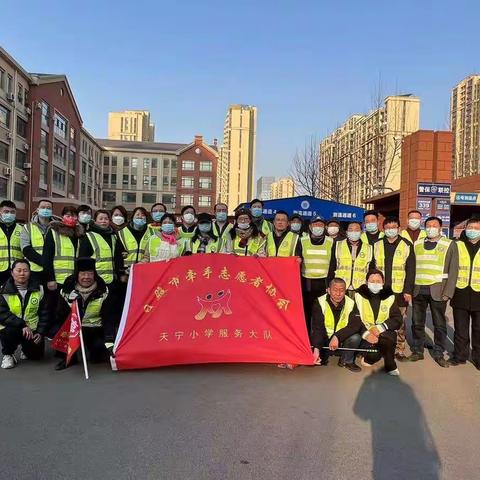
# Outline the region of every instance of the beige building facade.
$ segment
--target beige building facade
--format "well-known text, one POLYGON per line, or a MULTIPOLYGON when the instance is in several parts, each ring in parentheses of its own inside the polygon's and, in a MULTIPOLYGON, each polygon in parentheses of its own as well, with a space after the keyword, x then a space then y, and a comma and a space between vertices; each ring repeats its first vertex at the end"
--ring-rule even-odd
POLYGON ((398 190, 400 186, 401 150, 403 138, 419 129, 420 111, 420 98, 409 95, 388 96, 380 107, 365 115, 354 115, 327 137, 321 141, 319 149, 320 185, 319 197, 363 207, 363 200, 378 194, 398 190))
POLYGON ((150 114, 148 111, 132 110, 116 112, 109 112, 108 119, 108 139, 115 140, 121 140, 143 142, 154 142, 155 132, 155 126, 150 120, 150 114))
POLYGON ((451 97, 451 127, 453 134, 453 179, 480 174, 480 75, 473 75, 466 78, 454 87, 451 97))
POLYGON ((271 184, 270 189, 270 199, 274 199, 287 198, 295 196, 295 185, 293 179, 289 178, 281 178, 271 184))
POLYGON ((220 150, 220 162, 217 180, 218 200, 227 204, 230 214, 240 203, 252 200, 254 192, 254 178, 256 147, 256 137, 257 107, 248 105, 230 105, 225 119, 223 144, 220 150))

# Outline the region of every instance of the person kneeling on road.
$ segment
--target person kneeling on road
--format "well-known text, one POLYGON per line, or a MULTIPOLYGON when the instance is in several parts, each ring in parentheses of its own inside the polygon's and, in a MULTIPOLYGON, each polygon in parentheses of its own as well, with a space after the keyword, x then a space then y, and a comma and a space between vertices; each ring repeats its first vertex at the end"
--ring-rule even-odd
POLYGON ((384 276, 380 270, 370 270, 367 276, 367 285, 362 285, 355 294, 355 300, 363 326, 362 341, 360 348, 377 350, 377 352, 365 353, 362 365, 370 366, 377 362, 383 357, 386 372, 393 376, 398 376, 399 372, 395 360, 395 352, 397 336, 396 332, 402 324, 402 317, 393 292, 390 288, 384 288, 384 276))
POLYGON ((15 367, 17 361, 14 354, 20 344, 22 348, 20 359, 40 360, 44 354, 44 336, 48 328, 48 312, 44 300, 44 291, 38 281, 31 278, 30 263, 25 260, 17 260, 12 264, 11 276, 0 290, 0 336, 3 356, 1 368, 8 369, 15 367))
MULTIPOLYGON (((90 362, 95 363, 105 362, 112 351, 115 332, 114 322, 110 310, 105 301, 108 296, 108 289, 105 283, 97 273, 95 269, 95 258, 79 258, 76 263, 76 269, 75 274, 67 278, 60 293, 60 298, 57 310, 57 320, 59 325, 63 324, 70 314, 72 303, 76 299, 81 320, 83 337, 87 354, 90 362)), ((55 366, 56 370, 62 370, 66 368, 66 363, 64 358, 55 366)), ((77 363, 74 356, 71 363, 77 363)))
MULTIPOLYGON (((314 302, 312 312, 312 344, 314 348, 314 357, 317 364, 326 365, 331 351, 335 351, 340 347, 352 349, 358 348, 362 340, 360 333, 362 325, 358 311, 354 301, 345 295, 347 287, 344 280, 340 278, 333 278, 330 282, 327 294, 320 297, 314 302), (322 347, 328 347, 330 349, 321 351, 322 347)), ((339 360, 338 365, 346 368, 352 372, 358 372, 362 370, 355 362, 356 351, 343 351, 339 360)))

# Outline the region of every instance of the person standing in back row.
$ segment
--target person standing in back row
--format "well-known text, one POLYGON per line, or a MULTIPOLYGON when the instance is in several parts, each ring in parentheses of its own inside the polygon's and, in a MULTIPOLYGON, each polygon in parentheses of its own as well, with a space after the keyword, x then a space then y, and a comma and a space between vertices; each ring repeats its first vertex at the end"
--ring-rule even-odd
POLYGON ((422 217, 421 213, 417 210, 412 210, 408 212, 408 225, 406 229, 402 230, 401 235, 404 238, 408 240, 413 244, 418 240, 424 239, 426 236, 425 230, 421 229, 421 221, 422 217))
POLYGON ((275 215, 273 221, 273 232, 268 233, 266 237, 266 249, 268 257, 287 257, 294 256, 297 243, 299 238, 298 235, 289 230, 289 223, 288 214, 284 211, 278 210, 275 215))
POLYGON ((364 213, 364 217, 365 231, 361 236, 362 242, 367 243, 373 246, 375 242, 384 237, 384 233, 379 231, 379 224, 378 226, 379 214, 374 210, 369 210, 364 213))
POLYGON ((259 232, 266 236, 273 230, 272 224, 265 219, 263 215, 263 207, 264 205, 262 201, 258 199, 254 199, 250 204, 250 208, 253 219, 253 221, 257 227, 259 232))
POLYGON ((4 284, 10 277, 11 266, 16 260, 23 259, 23 254, 21 248, 21 242, 20 238, 23 227, 16 222, 16 205, 11 201, 5 200, 0 203, 0 285, 4 284))

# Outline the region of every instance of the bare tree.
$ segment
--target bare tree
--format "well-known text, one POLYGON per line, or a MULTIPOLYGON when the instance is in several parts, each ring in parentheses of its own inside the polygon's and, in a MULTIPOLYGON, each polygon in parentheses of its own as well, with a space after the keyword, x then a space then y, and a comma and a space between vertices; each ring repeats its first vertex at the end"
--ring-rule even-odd
POLYGON ((318 196, 320 191, 319 151, 319 143, 315 136, 312 136, 304 142, 305 144, 302 150, 297 150, 293 159, 290 174, 294 181, 297 190, 299 194, 314 196, 318 196))

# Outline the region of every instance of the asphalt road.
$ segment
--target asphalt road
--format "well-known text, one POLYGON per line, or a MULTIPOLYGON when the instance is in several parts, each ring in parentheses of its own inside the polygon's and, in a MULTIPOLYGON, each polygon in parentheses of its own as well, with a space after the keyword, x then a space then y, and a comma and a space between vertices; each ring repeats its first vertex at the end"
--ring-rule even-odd
POLYGON ((388 377, 376 368, 354 374, 338 367, 335 360, 326 367, 302 367, 290 372, 267 365, 215 365, 176 367, 147 371, 111 372, 106 365, 91 368, 91 381, 84 381, 80 365, 61 372, 53 371, 54 359, 50 358, 41 363, 24 362, 16 369, 0 372, 0 479, 90 479, 296 479, 383 479, 387 480, 478 479, 480 432, 480 372, 470 365, 442 370, 427 354, 426 360, 415 364, 400 364, 401 378, 388 377))

